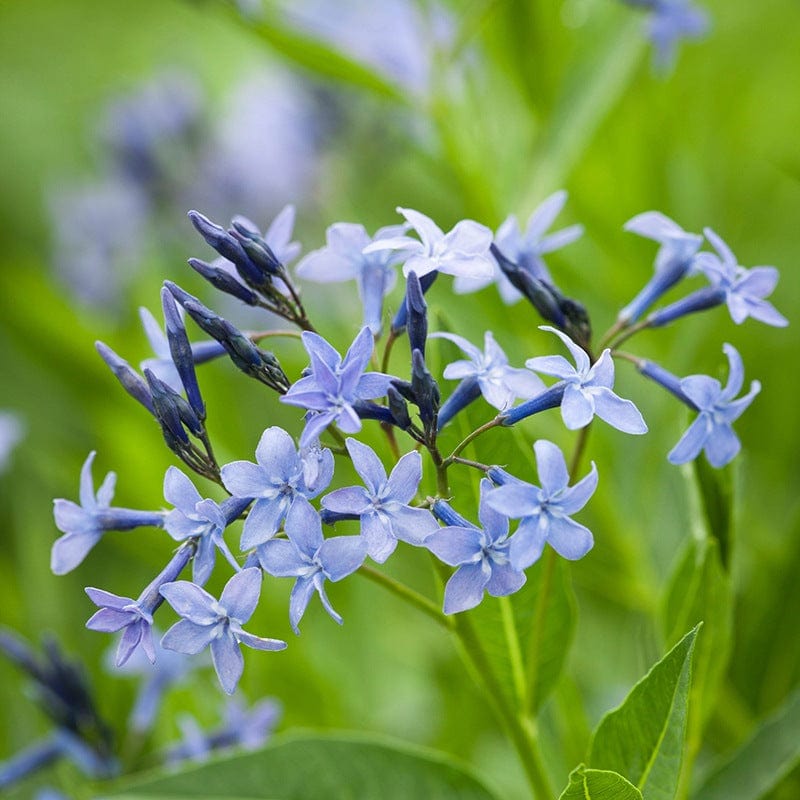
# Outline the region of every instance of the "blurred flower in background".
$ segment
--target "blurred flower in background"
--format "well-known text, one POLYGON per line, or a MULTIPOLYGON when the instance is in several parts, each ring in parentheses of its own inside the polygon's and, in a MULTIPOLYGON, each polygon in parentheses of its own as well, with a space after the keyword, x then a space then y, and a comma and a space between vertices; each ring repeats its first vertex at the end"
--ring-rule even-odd
POLYGON ((25 431, 25 427, 19 416, 13 412, 0 410, 0 474, 2 474, 9 466, 12 453, 14 449, 24 436, 25 431))

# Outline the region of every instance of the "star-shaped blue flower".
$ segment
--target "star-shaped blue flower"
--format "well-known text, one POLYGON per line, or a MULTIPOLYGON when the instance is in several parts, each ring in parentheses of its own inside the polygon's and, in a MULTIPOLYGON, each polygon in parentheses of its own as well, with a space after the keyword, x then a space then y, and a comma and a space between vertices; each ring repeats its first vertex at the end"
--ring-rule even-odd
POLYGON ((509 481, 487 493, 487 504, 505 517, 521 520, 517 530, 510 540, 509 557, 511 565, 518 570, 524 570, 540 558, 546 542, 564 558, 575 560, 584 556, 593 547, 593 536, 587 528, 572 520, 570 516, 583 508, 597 488, 598 476, 594 462, 589 474, 573 486, 569 487, 569 474, 564 457, 558 446, 546 440, 538 440, 534 445, 540 487, 520 481, 495 468, 488 473, 493 480, 509 481))
POLYGON ((364 252, 368 254, 384 250, 402 250, 407 256, 403 269, 404 276, 415 271, 420 278, 431 272, 436 271, 446 274, 476 278, 490 278, 494 273, 494 264, 489 254, 492 237, 491 229, 471 220, 461 220, 447 235, 427 216, 415 210, 398 207, 397 210, 417 232, 419 240, 406 236, 402 236, 376 241, 366 247, 364 252))
POLYGON ((482 601, 485 590, 492 596, 504 596, 514 593, 525 583, 526 577, 522 571, 512 566, 509 557, 509 517, 498 512, 486 501, 493 490, 491 481, 483 478, 480 485, 480 498, 478 514, 482 529, 470 523, 439 528, 425 539, 424 546, 445 563, 458 568, 446 585, 444 597, 444 613, 451 614, 467 610, 476 606, 482 601))
POLYGON ((160 591, 161 586, 176 579, 187 564, 195 550, 194 545, 185 545, 178 550, 164 569, 142 592, 137 600, 88 586, 85 591, 94 604, 100 608, 86 623, 87 629, 110 633, 123 631, 116 653, 116 666, 119 667, 125 664, 140 644, 145 654, 152 664, 155 660, 155 651, 152 637, 153 615, 163 601, 160 591))
POLYGON ((416 494, 422 475, 421 458, 419 452, 411 452, 401 458, 388 477, 380 460, 370 447, 348 437, 346 445, 355 469, 364 482, 366 487, 352 486, 336 490, 322 498, 322 506, 330 512, 359 517, 361 522, 361 534, 369 556, 378 563, 383 563, 395 549, 398 540, 419 546, 427 535, 439 526, 429 511, 408 505, 416 494))
POLYGON ((395 265, 403 259, 403 254, 387 250, 365 253, 364 249, 373 242, 401 236, 405 231, 405 225, 382 227, 371 239, 362 225, 349 223, 336 223, 328 228, 326 234, 326 247, 310 252, 298 265, 296 271, 298 277, 322 283, 356 280, 364 312, 363 324, 369 327, 373 335, 379 335, 382 325, 383 298, 392 290, 396 282, 395 265))
POLYGON ((607 348, 592 366, 586 352, 561 331, 549 326, 540 326, 541 330, 552 332, 564 342, 575 360, 575 368, 562 356, 535 357, 526 361, 526 365, 529 369, 559 378, 565 384, 561 408, 562 418, 567 428, 573 430, 586 427, 595 414, 614 427, 626 433, 643 434, 647 432, 647 427, 639 411, 631 401, 619 397, 612 390, 614 383, 614 364, 607 348))
POLYGON ((780 327, 788 326, 788 320, 775 309, 773 305, 764 299, 773 292, 779 277, 777 269, 771 266, 759 266, 748 269, 739 265, 736 257, 728 245, 711 228, 706 228, 704 232, 707 239, 712 244, 718 255, 710 253, 701 253, 697 258, 697 268, 705 273, 713 287, 723 290, 728 309, 734 322, 740 325, 748 316, 773 326, 780 327))
POLYGON ((510 367, 505 353, 495 341, 491 332, 485 332, 483 353, 462 336, 446 333, 432 334, 432 338, 444 338, 456 344, 469 359, 453 362, 445 367, 443 377, 449 380, 455 379, 463 381, 440 409, 438 423, 440 428, 479 393, 494 407, 500 410, 506 409, 518 398, 529 399, 545 389, 544 382, 528 370, 510 367))
POLYGON ((80 481, 80 505, 65 499, 55 499, 54 504, 54 514, 56 525, 64 534, 53 545, 51 553, 51 569, 55 575, 65 574, 78 566, 107 530, 127 531, 140 527, 161 527, 165 515, 161 513, 111 507, 116 479, 115 473, 109 472, 95 495, 91 469, 96 452, 92 450, 82 467, 80 481))
POLYGON ((301 446, 306 446, 316 439, 334 421, 344 433, 355 433, 361 430, 361 421, 354 406, 359 400, 367 400, 384 396, 392 380, 391 376, 376 372, 365 372, 374 348, 373 336, 368 327, 363 327, 343 358, 323 337, 307 331, 302 334, 303 343, 311 359, 309 374, 293 384, 287 393, 279 398, 282 402, 308 409, 313 412, 308 418, 300 442, 301 446))
POLYGON ((702 244, 703 237, 697 234, 688 233, 672 220, 659 212, 649 211, 635 216, 624 225, 624 229, 660 243, 660 247, 655 260, 655 274, 638 295, 618 314, 618 321, 626 323, 635 322, 654 302, 692 270, 695 255, 702 244))
POLYGON ((314 592, 318 593, 324 608, 335 621, 342 625, 342 618, 332 607, 325 592, 324 583, 326 579, 335 582, 351 574, 360 567, 366 556, 366 549, 360 536, 345 536, 323 539, 320 516, 306 499, 300 498, 292 507, 286 519, 285 529, 288 539, 273 539, 258 548, 258 559, 265 571, 276 577, 295 577, 296 581, 291 593, 289 615, 294 633, 299 634, 298 625, 314 592))
POLYGON ((259 650, 276 651, 285 649, 288 645, 284 641, 256 636, 245 632, 242 627, 251 617, 259 601, 261 585, 261 571, 257 568, 249 568, 237 573, 227 582, 218 600, 201 588, 187 581, 178 581, 161 585, 161 594, 182 618, 165 633, 161 643, 163 647, 193 656, 210 645, 213 664, 224 691, 229 694, 233 693, 242 674, 244 665, 240 643, 259 650))
POLYGON ((723 349, 728 358, 730 367, 727 385, 723 388, 718 380, 704 375, 691 375, 680 380, 679 385, 681 391, 699 414, 667 457, 672 464, 680 464, 693 460, 704 450, 710 464, 717 468, 725 467, 738 453, 742 445, 731 426, 750 404, 761 388, 759 381, 753 381, 749 392, 742 397, 736 398, 743 385, 744 371, 741 358, 737 350, 731 344, 724 344, 723 349))
POLYGON ((163 528, 177 541, 196 539, 197 549, 193 562, 193 581, 201 586, 206 583, 214 568, 217 548, 235 570, 239 571, 239 566, 223 537, 225 528, 242 513, 249 503, 249 498, 231 498, 220 505, 210 499, 203 499, 188 477, 174 465, 167 470, 164 481, 164 496, 175 508, 166 514, 163 528))
MULTIPOLYGON (((515 215, 509 215, 498 229, 495 238, 495 244, 504 256, 536 278, 552 285, 553 280, 542 257, 573 242, 583 234, 583 225, 573 225, 550 234, 545 234, 563 209, 568 197, 567 192, 562 190, 555 193, 542 202, 532 213, 523 232, 515 215)), ((496 262, 492 276, 480 279, 457 277, 454 283, 454 290, 458 293, 477 291, 495 281, 503 302, 510 305, 521 299, 523 295, 512 285, 496 262)))
POLYGON ((262 544, 274 536, 297 497, 314 498, 328 486, 333 476, 334 465, 331 450, 312 447, 298 451, 291 436, 283 428, 271 427, 264 431, 256 449, 256 462, 236 461, 221 467, 221 477, 224 485, 235 497, 256 499, 244 524, 240 546, 243 551, 262 544))

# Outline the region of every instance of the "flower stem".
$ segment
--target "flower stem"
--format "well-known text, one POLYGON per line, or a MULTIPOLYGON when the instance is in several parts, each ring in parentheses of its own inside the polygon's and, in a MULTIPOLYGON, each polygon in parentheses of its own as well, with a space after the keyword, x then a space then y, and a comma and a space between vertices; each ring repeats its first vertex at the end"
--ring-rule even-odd
POLYGON ((473 441, 485 432, 502 424, 499 417, 494 418, 470 433, 464 440, 457 445, 449 457, 444 462, 448 467, 462 451, 473 441))
POLYGON ((362 565, 357 572, 387 589, 433 619, 447 630, 454 630, 453 617, 446 616, 437 605, 413 589, 368 565, 362 565))

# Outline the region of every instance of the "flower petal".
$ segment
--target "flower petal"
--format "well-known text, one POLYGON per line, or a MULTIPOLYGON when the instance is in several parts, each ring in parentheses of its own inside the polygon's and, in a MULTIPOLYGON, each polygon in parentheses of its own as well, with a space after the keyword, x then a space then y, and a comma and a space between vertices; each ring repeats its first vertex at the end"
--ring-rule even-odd
POLYGON ((224 635, 211 641, 212 662, 223 689, 229 695, 234 692, 243 672, 244 660, 238 643, 229 630, 224 635))
POLYGON ((326 539, 321 546, 318 553, 318 558, 323 567, 326 577, 333 582, 340 580, 356 571, 363 563, 367 554, 365 545, 361 536, 341 536, 326 539))
POLYGON ((240 544, 240 549, 245 552, 269 540, 277 533, 289 507, 293 495, 280 494, 270 499, 259 499, 253 505, 244 523, 240 544))
POLYGON ((301 553, 312 559, 323 542, 320 515, 304 497, 296 495, 287 515, 285 525, 285 530, 290 540, 301 553))
POLYGON ((647 432, 648 428, 640 412, 632 401, 621 398, 608 388, 596 388, 591 390, 595 408, 595 414, 612 426, 626 433, 633 434, 643 434, 647 432))
POLYGON ((567 487, 569 482, 569 474, 565 459, 560 448, 550 441, 542 439, 535 442, 533 448, 535 453, 539 480, 545 493, 550 496, 554 495, 567 487))
POLYGON ((691 425, 668 455, 668 460, 673 464, 679 465, 695 459, 704 447, 710 432, 710 427, 707 414, 701 413, 691 425))
POLYGON ((296 577, 309 568, 309 561, 301 557, 296 548, 290 541, 279 539, 272 539, 257 548, 258 560, 264 570, 269 574, 275 577, 296 577))
POLYGON ((243 624, 249 620, 258 604, 261 590, 262 576, 261 570, 256 567, 250 567, 237 573, 229 579, 221 594, 219 603, 225 610, 228 616, 237 620, 243 624))
POLYGON ((378 495, 384 487, 387 481, 386 471, 382 463, 372 448, 352 438, 347 438, 346 445, 355 469, 364 482, 370 493, 374 497, 378 495))
POLYGON ((483 598, 484 590, 491 576, 491 569, 485 561, 477 563, 460 566, 446 584, 444 596, 444 614, 453 614, 470 609, 478 605, 483 598))
POLYGON ((404 455, 395 466, 386 482, 386 490, 385 499, 407 504, 412 500, 416 493, 422 477, 422 463, 420 453, 413 451, 404 455))
POLYGON ((170 628, 161 639, 161 646, 166 649, 190 655, 195 655, 202 651, 211 641, 215 637, 216 625, 200 625, 187 619, 181 619, 170 628))
POLYGON ((445 563, 451 566, 476 563, 481 560, 483 535, 479 529, 451 526, 440 528, 425 539, 424 546, 445 563))
POLYGON ((564 423, 569 430, 574 430, 582 428, 589 424, 593 417, 595 412, 593 396, 582 390, 574 384, 566 384, 561 405, 561 413, 564 423))
POLYGON ((378 563, 384 563, 395 550, 397 542, 391 531, 391 525, 388 519, 376 512, 369 512, 361 516, 361 532, 368 555, 378 563))
POLYGON ((186 514, 193 513, 196 505, 202 499, 197 489, 188 477, 177 467, 171 465, 166 472, 164 479, 163 491, 165 500, 186 514))
POLYGON ((567 517, 560 517, 550 516, 547 534, 547 542, 563 557, 570 560, 576 560, 582 558, 593 547, 593 536, 589 529, 567 517))

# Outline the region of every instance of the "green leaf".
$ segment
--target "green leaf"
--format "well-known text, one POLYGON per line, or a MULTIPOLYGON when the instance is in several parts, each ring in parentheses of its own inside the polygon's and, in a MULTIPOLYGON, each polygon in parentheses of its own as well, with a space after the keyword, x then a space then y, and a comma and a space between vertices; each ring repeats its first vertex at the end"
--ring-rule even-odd
POLYGON ((108 798, 178 800, 197 798, 221 800, 348 800, 355 798, 380 798, 384 800, 407 800, 412 797, 433 800, 496 800, 484 786, 462 766, 442 754, 373 737, 346 734, 326 735, 313 734, 284 737, 263 750, 217 760, 179 772, 135 781, 102 796, 108 798))
POLYGON ((687 737, 687 763, 691 763, 700 746, 703 729, 715 704, 718 692, 725 675, 733 638, 733 593, 730 578, 722 566, 717 539, 711 538, 700 541, 691 538, 686 544, 681 558, 668 584, 662 615, 662 623, 667 645, 675 643, 683 631, 702 622, 704 627, 694 653, 689 704, 690 710, 687 737))
POLYGON ((733 540, 733 504, 734 498, 732 464, 723 469, 715 469, 703 458, 697 458, 692 463, 692 474, 698 490, 701 509, 707 526, 707 530, 718 542, 722 567, 729 569, 733 540))
POLYGON ((637 683, 620 707, 608 713, 601 721, 593 736, 588 760, 591 767, 618 771, 640 789, 645 800, 673 800, 678 786, 685 741, 692 658, 697 627, 683 637, 680 642, 637 683))
POLYGON ((758 800, 777 787, 781 780, 800 764, 800 689, 787 699, 777 712, 761 724, 752 737, 730 758, 713 770, 694 795, 699 800, 758 800))
POLYGON ((298 30, 281 21, 274 10, 257 19, 242 16, 232 4, 231 13, 237 22, 251 31, 275 50, 301 66, 321 76, 367 90, 384 98, 405 103, 407 99, 402 89, 370 67, 348 56, 332 45, 307 33, 298 30))
POLYGON ((587 769, 581 764, 569 775, 569 784, 558 800, 641 800, 642 796, 639 790, 617 772, 602 770, 587 769))

